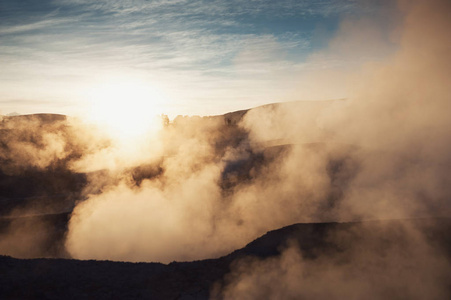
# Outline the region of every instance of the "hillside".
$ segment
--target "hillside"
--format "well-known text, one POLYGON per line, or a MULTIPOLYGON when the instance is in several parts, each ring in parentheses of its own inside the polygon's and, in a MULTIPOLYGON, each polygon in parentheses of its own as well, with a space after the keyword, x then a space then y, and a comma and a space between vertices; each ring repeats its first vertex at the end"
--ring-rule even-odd
POLYGON ((171 121, 164 120, 161 130, 154 136, 143 137, 138 144, 121 148, 94 127, 68 120, 65 116, 46 114, 4 117, 0 125, 0 299, 129 299, 365 299, 447 299, 451 294, 451 220, 449 216, 449 193, 447 155, 442 156, 443 163, 430 164, 430 156, 410 148, 385 146, 340 138, 340 131, 321 124, 321 116, 331 108, 339 109, 342 101, 280 103, 210 117, 180 116, 171 121))
MULTIPOLYGON (((86 261, 55 259, 32 259, 22 260, 4 256, 0 256, 0 298, 5 299, 128 299, 207 299, 211 297, 222 298, 222 290, 232 279, 229 274, 234 274, 238 262, 253 260, 260 260, 280 257, 287 245, 297 244, 304 259, 312 264, 307 271, 323 260, 338 258, 342 261, 338 265, 331 265, 331 270, 345 266, 350 267, 355 263, 358 267, 360 263, 351 256, 354 249, 365 249, 366 255, 373 255, 375 260, 385 264, 387 275, 400 266, 387 266, 385 261, 388 251, 403 250, 405 257, 413 262, 421 257, 415 252, 405 246, 414 242, 404 235, 406 228, 420 228, 426 232, 425 237, 433 246, 437 254, 444 255, 447 259, 451 259, 451 219, 418 219, 416 220, 396 220, 342 223, 296 224, 269 232, 241 249, 221 258, 190 262, 174 262, 166 265, 158 263, 135 263, 100 261, 86 261), (345 242, 334 238, 340 236, 347 236, 345 242), (373 242, 370 246, 368 240, 373 242)), ((413 264, 410 268, 410 272, 426 272, 421 264, 413 264)), ((378 279, 379 274, 366 274, 360 280, 364 281, 378 279)), ((384 288, 393 288, 399 292, 398 297, 408 294, 395 284, 384 288)), ((451 282, 448 277, 446 282, 448 295, 451 295, 451 282)))

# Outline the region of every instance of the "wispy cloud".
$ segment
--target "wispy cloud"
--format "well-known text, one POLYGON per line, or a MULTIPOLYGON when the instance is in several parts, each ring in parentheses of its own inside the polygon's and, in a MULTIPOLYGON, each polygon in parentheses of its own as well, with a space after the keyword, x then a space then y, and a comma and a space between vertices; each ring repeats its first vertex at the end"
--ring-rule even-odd
MULTIPOLYGON (((189 89, 182 98, 192 94, 192 99, 214 97, 215 91, 234 86, 240 86, 242 94, 249 94, 237 80, 252 81, 252 91, 257 86, 265 91, 275 85, 269 83, 277 74, 294 72, 299 69, 315 46, 311 41, 315 34, 315 28, 324 23, 334 31, 342 14, 351 14, 369 9, 351 0, 307 1, 245 1, 241 0, 227 1, 185 1, 181 0, 165 1, 105 1, 70 0, 33 2, 28 0, 21 7, 13 0, 2 2, 0 11, 0 38, 1 80, 20 80, 25 84, 41 83, 49 86, 65 77, 72 87, 78 83, 81 89, 85 82, 90 82, 112 72, 127 74, 137 73, 157 81, 156 85, 162 85, 172 89, 189 89), (42 78, 49 78, 46 84, 42 78)), ((63 98, 70 98, 66 88, 66 94, 59 94, 63 98)), ((6 93, 0 89, 0 96, 6 93)), ((20 93, 19 89, 10 92, 20 93)))
POLYGON ((54 20, 44 20, 28 24, 12 26, 7 27, 3 28, 0 28, 0 34, 14 34, 21 33, 33 30, 37 30, 57 25, 62 23, 66 21, 61 19, 60 20, 56 19, 52 19, 54 20))

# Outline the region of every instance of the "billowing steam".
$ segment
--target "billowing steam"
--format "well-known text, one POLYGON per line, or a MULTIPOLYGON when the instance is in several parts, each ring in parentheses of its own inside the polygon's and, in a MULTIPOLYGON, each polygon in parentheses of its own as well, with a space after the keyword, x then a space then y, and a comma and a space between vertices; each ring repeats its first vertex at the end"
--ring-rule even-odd
POLYGON ((232 272, 225 277, 225 286, 216 286, 212 291, 211 299, 363 299, 391 299, 395 298, 412 299, 445 299, 449 297, 448 279, 451 274, 449 261, 446 260, 444 254, 437 251, 424 238, 411 223, 374 221, 358 226, 350 226, 347 231, 335 231, 326 241, 338 246, 340 250, 334 252, 329 249, 329 253, 316 253, 317 257, 313 259, 305 256, 295 243, 287 247, 279 257, 274 257, 263 260, 252 257, 235 261, 232 265, 232 272))
MULTIPOLYGON (((450 183, 448 173, 450 166, 450 85, 450 40, 447 33, 450 24, 445 12, 449 10, 445 1, 402 4, 406 13, 398 51, 383 62, 362 68, 353 93, 347 101, 296 103, 262 107, 248 112, 237 127, 232 119, 213 118, 205 119, 178 119, 161 133, 160 140, 164 155, 160 163, 160 172, 144 180, 137 187, 125 177, 120 183, 78 205, 73 213, 66 246, 73 257, 142 261, 156 261, 189 260, 218 256, 239 247, 268 230, 301 221, 332 221, 429 216, 449 213, 450 183)), ((354 31, 339 33, 343 38, 354 31)))
MULTIPOLYGON (((330 109, 318 118, 323 129, 334 132, 333 142, 359 146, 350 156, 355 165, 340 173, 348 179, 340 183, 342 195, 331 205, 336 207, 335 220, 353 219, 415 217, 449 215, 450 210, 451 182, 448 174, 451 166, 451 137, 449 112, 451 108, 451 86, 448 82, 451 77, 451 40, 447 34, 451 24, 450 14, 451 2, 438 0, 401 2, 401 7, 406 13, 405 22, 401 29, 400 47, 398 52, 383 63, 365 68, 350 100, 342 107, 330 109)), ((372 228, 348 234, 357 235, 357 239, 341 235, 329 237, 345 246, 346 251, 323 256, 316 260, 305 259, 295 245, 289 248, 279 257, 260 261, 256 260, 236 262, 225 286, 213 295, 219 299, 296 299, 300 298, 361 299, 401 298, 418 299, 434 298, 438 299, 450 297, 445 278, 450 276, 449 259, 442 253, 438 253, 425 237, 428 233, 407 225, 397 232, 377 228, 372 228)), ((326 189, 334 185, 333 181, 322 187, 326 189)))
MULTIPOLYGON (((85 174, 87 183, 71 216, 65 247, 72 257, 82 259, 102 259, 169 262, 175 260, 193 260, 220 256, 240 247, 269 230, 299 222, 341 221, 450 215, 451 121, 449 114, 451 107, 451 42, 448 31, 451 26, 449 1, 402 1, 400 8, 405 14, 404 22, 396 32, 399 36, 398 51, 379 62, 362 66, 358 73, 347 74, 343 82, 352 83, 352 94, 347 100, 283 103, 215 117, 179 117, 164 126, 155 136, 136 144, 118 146, 103 138, 89 127, 78 122, 61 120, 44 123, 20 123, 2 122, 4 133, 14 127, 14 134, 2 136, 0 172, 13 176, 30 169, 47 170, 63 169, 85 174)), ((222 295, 227 298, 259 298, 254 286, 278 279, 289 284, 286 294, 270 290, 274 298, 307 296, 329 297, 327 293, 318 293, 309 282, 327 279, 344 288, 337 295, 341 297, 360 298, 371 289, 362 282, 346 282, 347 273, 360 275, 359 266, 367 266, 372 258, 358 254, 361 249, 352 248, 357 261, 356 267, 340 266, 340 256, 334 261, 320 261, 316 270, 292 246, 279 258, 268 261, 244 263, 246 270, 238 265, 222 295), (302 278, 304 284, 298 288, 290 278, 302 278), (353 295, 346 285, 361 285, 353 295), (271 270, 263 279, 262 271, 271 270), (257 272, 247 271, 250 265, 257 272)), ((390 276, 402 276, 408 273, 409 261, 400 257, 402 252, 413 244, 418 245, 409 256, 430 264, 429 273, 411 279, 435 284, 435 266, 440 265, 440 257, 432 258, 432 252, 415 229, 405 231, 408 247, 394 249, 392 254, 371 270, 377 273, 385 266, 399 260, 400 270, 390 276)), ((346 23, 330 47, 336 47, 338 40, 352 40, 357 31, 346 23)), ((386 277, 376 275, 376 283, 386 284, 386 277)), ((406 288, 401 282, 394 290, 406 288)), ((319 82, 323 86, 326 90, 328 82, 319 82)))

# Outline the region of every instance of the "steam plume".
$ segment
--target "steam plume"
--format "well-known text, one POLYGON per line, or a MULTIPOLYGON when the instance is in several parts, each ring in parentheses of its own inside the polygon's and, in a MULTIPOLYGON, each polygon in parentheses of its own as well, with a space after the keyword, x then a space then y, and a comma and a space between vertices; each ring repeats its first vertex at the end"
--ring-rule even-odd
MULTIPOLYGON (((447 36, 449 4, 445 1, 403 3, 405 21, 401 28, 399 50, 385 61, 363 66, 349 101, 272 107, 250 110, 236 129, 224 129, 222 118, 177 119, 173 126, 164 130, 160 137, 165 156, 161 164, 162 174, 145 180, 139 187, 130 187, 126 175, 117 187, 110 187, 104 194, 92 195, 74 210, 67 242, 68 251, 75 257, 126 260, 162 261, 199 259, 227 253, 270 229, 302 221, 335 221, 424 216, 432 216, 449 211, 450 183, 447 175, 450 165, 449 120, 450 102, 450 40, 447 36), (226 172, 230 161, 241 162, 254 159, 257 152, 266 162, 249 170, 250 179, 235 172, 226 172), (221 144, 233 139, 223 131, 241 136, 232 148, 222 149, 221 144), (221 182, 226 174, 233 183, 225 192, 221 182)), ((341 39, 356 32, 340 31, 341 39)))

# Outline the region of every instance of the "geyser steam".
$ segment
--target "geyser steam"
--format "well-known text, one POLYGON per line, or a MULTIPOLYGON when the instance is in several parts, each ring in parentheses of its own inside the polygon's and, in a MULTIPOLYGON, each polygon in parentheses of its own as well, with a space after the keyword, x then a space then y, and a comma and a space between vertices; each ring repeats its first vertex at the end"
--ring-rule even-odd
MULTIPOLYGON (((399 50, 384 61, 362 67, 358 75, 352 73, 356 87, 348 100, 329 103, 295 104, 263 107, 249 111, 237 127, 221 118, 180 118, 160 133, 160 153, 164 153, 158 175, 143 180, 139 186, 133 185, 126 174, 99 194, 94 194, 76 207, 71 220, 66 245, 72 257, 140 261, 193 260, 221 255, 239 247, 268 230, 297 222, 314 221, 337 221, 446 215, 450 208, 451 184, 448 174, 451 164, 450 125, 451 87, 448 82, 451 77, 449 28, 451 22, 446 13, 451 10, 447 1, 415 1, 401 4, 405 17, 401 30, 399 50), (249 170, 250 178, 245 179, 238 173, 227 173, 235 182, 225 190, 221 182, 231 161, 237 164, 250 160, 255 153, 260 153, 267 162, 249 170), (223 144, 233 146, 224 149, 223 144)), ((337 39, 353 34, 353 30, 340 33, 337 39)))

